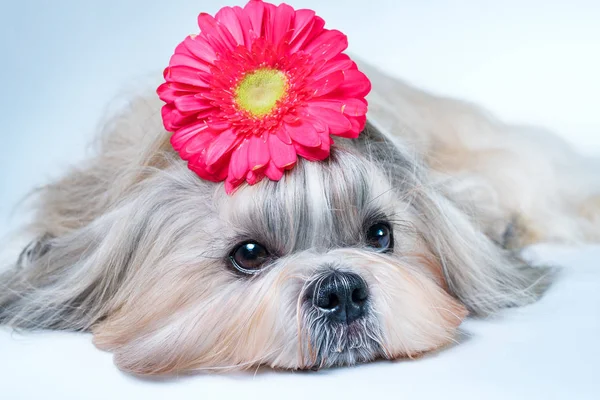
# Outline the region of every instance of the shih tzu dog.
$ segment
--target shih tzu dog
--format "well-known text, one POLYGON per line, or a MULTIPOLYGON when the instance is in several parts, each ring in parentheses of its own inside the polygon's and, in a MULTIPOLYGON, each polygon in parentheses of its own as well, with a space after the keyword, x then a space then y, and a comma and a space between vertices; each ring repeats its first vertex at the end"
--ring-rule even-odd
MULTIPOLYGON (((107 125, 102 133, 97 155, 37 192, 37 212, 29 229, 37 239, 25 249, 17 263, 0 277, 0 322, 17 328, 92 331, 96 346, 114 353, 117 367, 135 374, 169 374, 198 370, 218 371, 266 366, 287 369, 307 369, 416 356, 450 344, 466 315, 487 315, 506 307, 526 305, 538 299, 552 279, 549 269, 529 266, 518 254, 523 246, 542 241, 580 242, 600 240, 600 181, 591 164, 552 136, 535 129, 502 124, 473 105, 428 94, 392 78, 367 65, 358 66, 373 83, 369 99, 369 121, 356 139, 336 137, 327 157, 318 161, 301 157, 277 179, 256 179, 225 192, 222 178, 215 182, 190 169, 161 123, 160 104, 155 95, 141 96, 107 125)), ((277 75, 261 77, 276 86, 277 75)))

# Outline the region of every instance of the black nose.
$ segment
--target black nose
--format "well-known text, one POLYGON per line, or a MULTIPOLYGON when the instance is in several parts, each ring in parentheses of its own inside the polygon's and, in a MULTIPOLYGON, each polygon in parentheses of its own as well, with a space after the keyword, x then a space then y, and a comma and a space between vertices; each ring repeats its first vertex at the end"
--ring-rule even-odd
POLYGON ((365 315, 368 296, 367 286, 363 279, 359 276, 355 274, 335 271, 319 282, 315 288, 313 298, 313 304, 327 314, 332 321, 350 323, 365 315))

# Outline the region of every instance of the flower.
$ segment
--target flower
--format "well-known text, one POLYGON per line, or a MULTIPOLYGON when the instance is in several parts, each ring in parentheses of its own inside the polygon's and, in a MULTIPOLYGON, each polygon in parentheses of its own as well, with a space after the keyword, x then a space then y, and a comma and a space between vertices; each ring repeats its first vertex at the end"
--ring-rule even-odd
POLYGON ((170 144, 202 179, 218 182, 225 180, 226 193, 231 193, 245 181, 252 185, 266 177, 276 181, 281 179, 285 171, 293 168, 299 156, 311 161, 323 160, 329 156, 332 143, 331 135, 356 139, 366 124, 367 102, 365 98, 371 87, 368 79, 344 51, 347 47, 347 38, 341 31, 324 29, 325 22, 311 10, 303 9, 295 10, 287 4, 275 5, 257 0, 252 0, 244 7, 224 7, 213 17, 203 12, 198 16, 199 34, 188 36, 176 49, 164 74, 165 82, 156 91, 165 104, 161 110, 165 129, 173 133, 170 144))

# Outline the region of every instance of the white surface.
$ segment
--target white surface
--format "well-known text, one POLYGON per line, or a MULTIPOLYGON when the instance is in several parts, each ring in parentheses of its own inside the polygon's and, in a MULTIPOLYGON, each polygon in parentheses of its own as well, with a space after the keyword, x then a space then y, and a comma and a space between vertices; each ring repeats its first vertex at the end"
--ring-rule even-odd
MULTIPOLYGON (((94 349, 87 335, 53 333, 18 335, 0 329, 0 399, 9 399, 225 398, 236 393, 238 398, 357 398, 378 398, 381 393, 393 398, 530 399, 600 399, 600 343, 600 248, 561 250, 545 248, 540 255, 568 268, 545 299, 531 307, 510 311, 493 321, 469 321, 463 326, 471 337, 456 347, 414 362, 380 363, 316 373, 284 373, 270 372, 229 376, 199 376, 159 382, 144 381, 121 374, 113 367, 110 355, 94 349)), ((542 124, 556 130, 586 153, 600 154, 600 121, 597 96, 600 91, 600 3, 596 0, 413 1, 385 0, 293 0, 293 6, 315 8, 334 27, 348 33, 353 53, 429 90, 477 101, 507 120, 542 124)), ((148 81, 153 88, 175 45, 196 28, 195 17, 200 10, 213 13, 221 6, 242 1, 57 0, 52 2, 37 0, 4 2, 0 3, 0 75, 2 79, 0 147, 0 235, 17 225, 19 219, 9 219, 10 211, 31 188, 58 174, 66 165, 84 158, 84 150, 108 102, 125 88, 136 88, 148 81)))

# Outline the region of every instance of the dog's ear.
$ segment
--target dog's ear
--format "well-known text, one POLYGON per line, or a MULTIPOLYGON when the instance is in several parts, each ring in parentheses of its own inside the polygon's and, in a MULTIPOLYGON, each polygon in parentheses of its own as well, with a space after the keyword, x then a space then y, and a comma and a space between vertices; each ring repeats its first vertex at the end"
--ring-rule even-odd
POLYGON ((369 157, 387 173, 391 182, 420 221, 420 233, 445 278, 448 290, 464 304, 474 314, 482 315, 492 313, 503 307, 517 306, 533 302, 543 293, 550 283, 553 270, 546 268, 533 268, 515 254, 501 247, 482 232, 469 217, 468 213, 461 209, 444 195, 444 188, 431 182, 427 167, 402 143, 397 141, 396 136, 387 134, 371 120, 355 145, 364 154, 369 157))
POLYGON ((39 238, 24 250, 15 266, 0 276, 0 321, 17 327, 86 330, 105 315, 110 307, 110 303, 126 273, 129 260, 133 255, 155 204, 137 196, 144 182, 174 163, 174 156, 169 144, 169 134, 163 130, 160 120, 159 106, 154 98, 134 98, 127 106, 107 121, 98 139, 98 153, 80 166, 73 168, 59 180, 36 191, 36 214, 29 228, 39 238))
POLYGON ((433 254, 438 258, 449 289, 475 315, 484 315, 496 312, 500 308, 525 305, 537 300, 545 291, 551 282, 555 271, 550 268, 530 266, 516 254, 505 249, 496 244, 470 221, 469 217, 443 196, 424 187, 414 198, 413 206, 418 210, 423 227, 422 236, 433 254))
POLYGON ((117 212, 106 214, 87 226, 58 237, 45 236, 35 241, 25 249, 16 266, 0 275, 0 322, 20 328, 39 329, 87 330, 96 322, 105 316, 111 306, 111 301, 124 277, 128 263, 138 239, 128 228, 132 217, 125 214, 124 209, 117 212))

